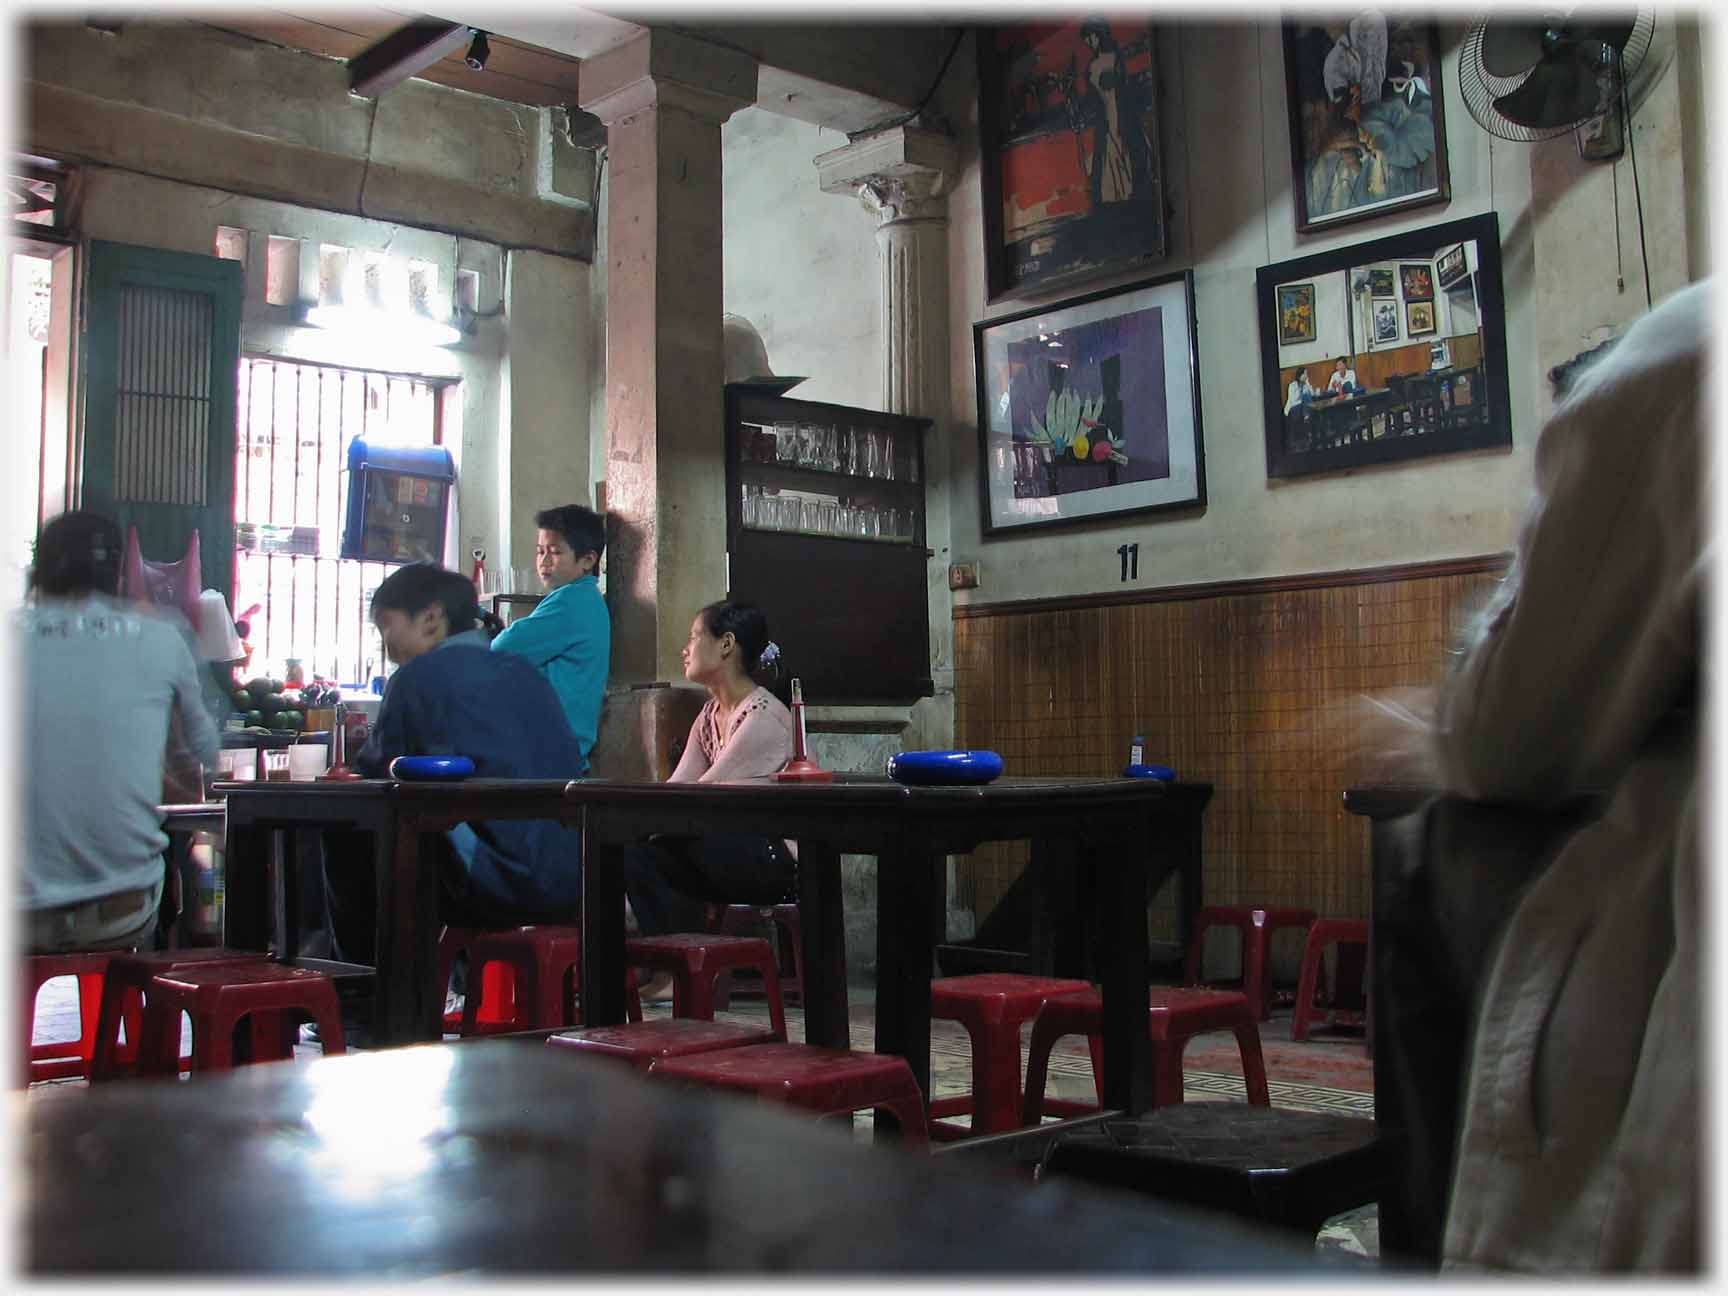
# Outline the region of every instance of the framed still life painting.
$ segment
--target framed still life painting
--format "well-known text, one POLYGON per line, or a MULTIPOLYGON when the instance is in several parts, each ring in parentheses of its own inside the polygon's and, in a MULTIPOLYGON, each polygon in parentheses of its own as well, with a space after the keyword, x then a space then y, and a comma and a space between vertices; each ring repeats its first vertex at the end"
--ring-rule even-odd
POLYGON ((1160 260, 1168 250, 1156 56, 1152 26, 1142 19, 1091 18, 978 29, 980 125, 987 295, 992 302, 1160 260))
POLYGON ((1033 527, 1083 522, 1132 512, 1195 507, 1206 502, 1192 272, 1186 272, 975 324, 974 331, 981 451, 982 520, 987 537, 1033 527))
POLYGON ((1413 301, 1406 304, 1407 322, 1406 333, 1410 338, 1434 333, 1436 329, 1435 304, 1431 301, 1413 301))
POLYGON ((1294 203, 1298 233, 1307 233, 1449 199, 1439 44, 1435 24, 1419 14, 1367 9, 1334 20, 1305 15, 1283 24, 1294 203))
POLYGON ((1315 339, 1314 297, 1314 284, 1301 284, 1281 285, 1278 290, 1279 331, 1281 344, 1311 341, 1315 339))

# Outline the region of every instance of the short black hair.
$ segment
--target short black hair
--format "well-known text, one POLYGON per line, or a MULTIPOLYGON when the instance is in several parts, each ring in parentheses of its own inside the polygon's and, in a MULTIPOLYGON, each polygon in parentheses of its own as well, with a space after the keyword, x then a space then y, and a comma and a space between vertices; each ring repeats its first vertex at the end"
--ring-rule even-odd
POLYGON ((88 510, 74 510, 60 514, 45 524, 37 540, 30 578, 31 587, 43 595, 69 597, 91 594, 117 595, 125 549, 119 523, 104 514, 88 510))
POLYGON ((597 562, 604 552, 606 541, 605 520, 599 513, 580 505, 571 504, 542 510, 535 515, 536 528, 555 532, 563 538, 575 557, 593 551, 597 562))
POLYGON ((371 602, 371 615, 375 618, 380 611, 397 610, 412 616, 435 604, 442 607, 446 615, 449 633, 453 635, 472 629, 483 620, 474 585, 469 578, 431 562, 418 562, 401 566, 384 579, 374 592, 371 602))

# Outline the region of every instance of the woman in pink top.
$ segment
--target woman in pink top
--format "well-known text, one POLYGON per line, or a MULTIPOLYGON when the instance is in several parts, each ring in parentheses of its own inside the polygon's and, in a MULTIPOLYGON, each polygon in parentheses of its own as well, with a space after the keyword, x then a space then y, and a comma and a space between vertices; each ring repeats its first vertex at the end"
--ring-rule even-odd
MULTIPOLYGON (((778 648, 769 641, 765 615, 752 605, 723 600, 705 607, 696 617, 682 655, 685 678, 705 688, 710 696, 694 723, 670 782, 710 782, 764 778, 783 768, 793 754, 792 716, 785 705, 752 677, 762 668, 778 674, 778 648)), ((741 834, 715 834, 699 837, 662 835, 626 853, 626 890, 642 935, 704 930, 708 902, 770 904, 788 900, 796 889, 796 862, 785 841, 741 834)))

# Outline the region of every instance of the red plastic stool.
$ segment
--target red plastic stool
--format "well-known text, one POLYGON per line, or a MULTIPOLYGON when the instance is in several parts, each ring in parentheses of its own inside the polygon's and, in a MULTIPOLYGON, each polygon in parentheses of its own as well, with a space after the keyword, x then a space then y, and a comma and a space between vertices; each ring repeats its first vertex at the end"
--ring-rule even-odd
POLYGON ((580 1029, 549 1036, 547 1043, 591 1056, 610 1058, 628 1063, 645 1072, 659 1059, 694 1055, 722 1049, 777 1042, 771 1031, 758 1026, 683 1018, 659 1018, 654 1020, 580 1029))
MULTIPOLYGON (((1025 1125, 1037 1125, 1045 1113, 1068 1115, 1100 1110, 1103 1101, 1102 998, 1098 990, 1048 998, 1035 1019, 1030 1045, 1023 1111, 1025 1125), (1097 1105, 1043 1098, 1048 1060, 1056 1040, 1068 1034, 1087 1034, 1091 1053, 1097 1105)), ((1229 1028, 1235 1036, 1240 1050, 1248 1103, 1270 1105, 1257 1019, 1247 996, 1239 992, 1155 987, 1149 991, 1148 1030, 1151 1038, 1154 1074, 1153 1106, 1181 1103, 1184 1097, 1182 1059, 1188 1039, 1196 1035, 1229 1028)))
MULTIPOLYGON (((575 999, 580 990, 581 927, 539 924, 506 929, 468 931, 466 937, 470 974, 481 987, 480 995, 466 995, 459 1034, 465 1036, 576 1025, 575 999), (495 968, 507 970, 507 978, 492 975, 495 968)), ((641 1022, 643 1013, 636 987, 627 981, 626 1014, 630 1021, 641 1022)))
POLYGON ((232 1068, 232 1034, 240 1020, 251 1017, 252 1056, 255 1062, 287 1060, 293 1056, 293 1039, 281 1025, 284 1012, 306 1013, 315 1020, 324 1054, 343 1054, 345 1046, 337 995, 332 980, 324 973, 273 962, 241 963, 181 969, 155 977, 147 990, 138 1068, 140 1075, 175 1075, 179 1067, 180 1013, 190 1015, 193 1033, 192 1073, 232 1068))
POLYGON ((760 1101, 781 1103, 821 1116, 842 1115, 869 1108, 886 1109, 897 1119, 904 1142, 921 1146, 927 1142, 923 1097, 905 1060, 897 1056, 790 1043, 770 1043, 655 1061, 648 1071, 650 1078, 692 1081, 720 1089, 753 1093, 760 1101))
POLYGON ((129 951, 123 950, 28 955, 21 984, 22 1082, 25 1086, 34 1081, 84 1076, 89 1074, 105 975, 112 959, 129 951), (50 980, 67 976, 77 977, 79 994, 80 1032, 76 1039, 38 1045, 33 1042, 36 1002, 41 986, 50 980))
POLYGON ((712 1021, 714 1013, 714 984, 719 973, 741 966, 759 970, 767 991, 770 1019, 776 1039, 786 1039, 785 1015, 777 972, 769 944, 765 939, 702 933, 676 933, 657 936, 628 938, 625 943, 627 965, 669 972, 674 978, 674 1016, 712 1021))
MULTIPOLYGON (((89 1076, 92 1085, 132 1074, 136 1068, 143 1005, 147 1002, 152 980, 158 975, 195 967, 267 962, 268 955, 258 952, 211 947, 116 954, 110 964, 101 997, 101 1006, 89 1076), (120 1027, 124 1022, 126 1043, 120 1043, 120 1027)), ((180 1058, 180 1070, 189 1070, 193 1060, 189 1057, 180 1058)))
MULTIPOLYGON (((716 906, 720 911, 714 930, 721 934, 735 935, 766 923, 774 924, 776 938, 784 936, 784 942, 778 939, 771 943, 777 966, 784 967, 780 954, 789 944, 793 971, 791 976, 781 975, 779 983, 783 1003, 791 996, 802 1005, 802 956, 800 911, 796 902, 768 905, 750 905, 740 904, 716 906)), ((727 1009, 733 988, 733 975, 728 972, 720 975, 715 984, 714 1001, 717 1010, 727 1009)))
MULTIPOLYGON (((458 1035, 489 1035, 507 1030, 543 1030, 549 1026, 575 1025, 569 1015, 556 1007, 549 1011, 542 997, 561 994, 565 972, 570 974, 570 995, 581 991, 582 927, 536 924, 509 928, 475 928, 448 925, 437 946, 437 992, 444 995, 449 989, 449 970, 460 952, 467 949, 471 991, 464 995, 460 1013, 444 1013, 444 1031, 458 1035), (475 956, 476 943, 484 943, 484 957, 475 956), (520 992, 525 1002, 518 1001, 518 982, 531 985, 520 992)), ((626 982, 624 1013, 632 1021, 643 1021, 643 1006, 633 983, 626 982)))
POLYGON ((1020 1033, 1022 1024, 1035 1016, 1049 996, 1091 990, 1087 981, 1003 973, 985 973, 937 979, 931 982, 931 1017, 959 1021, 969 1033, 972 1056, 972 1082, 969 1094, 931 1099, 929 1107, 931 1137, 943 1141, 1019 1128, 1022 1108, 1020 1033), (970 1129, 937 1119, 938 1117, 972 1114, 970 1129))
POLYGON ((1241 934, 1243 991, 1257 1008, 1259 1020, 1269 1020, 1272 997, 1269 963, 1270 939, 1279 928, 1308 927, 1317 917, 1314 911, 1304 908, 1264 906, 1207 906, 1197 912, 1189 936, 1185 962, 1184 983, 1190 986, 1199 986, 1204 932, 1211 926, 1235 926, 1241 934))
POLYGON ((1321 965, 1325 948, 1331 944, 1368 944, 1370 924, 1366 919, 1321 918, 1310 927, 1303 955, 1291 1028, 1291 1040, 1300 1042, 1307 1039, 1314 1014, 1314 1002, 1319 985, 1321 965))

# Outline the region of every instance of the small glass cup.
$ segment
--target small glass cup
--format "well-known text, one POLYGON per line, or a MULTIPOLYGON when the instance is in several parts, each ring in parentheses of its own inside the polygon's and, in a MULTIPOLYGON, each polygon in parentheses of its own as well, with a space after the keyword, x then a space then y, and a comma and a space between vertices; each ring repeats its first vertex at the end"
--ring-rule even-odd
POLYGON ((797 425, 791 421, 779 421, 773 426, 776 443, 776 459, 779 464, 790 466, 797 462, 797 425))
POLYGON ((288 748, 263 751, 263 758, 265 779, 270 782, 291 781, 291 771, 288 748))

